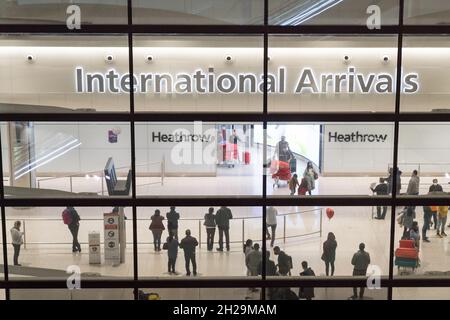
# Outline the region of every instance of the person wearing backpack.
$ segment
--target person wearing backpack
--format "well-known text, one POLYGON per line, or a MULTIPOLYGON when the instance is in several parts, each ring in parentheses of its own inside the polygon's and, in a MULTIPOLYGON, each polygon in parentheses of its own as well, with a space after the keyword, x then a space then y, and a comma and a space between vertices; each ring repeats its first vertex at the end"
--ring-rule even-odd
POLYGON ((204 225, 206 229, 207 237, 207 249, 208 251, 212 251, 214 246, 214 238, 216 229, 216 225, 214 212, 214 208, 210 207, 208 211, 209 212, 204 215, 204 225))
POLYGON ((81 252, 81 247, 78 241, 78 237, 79 227, 80 226, 79 221, 81 220, 79 215, 76 210, 72 207, 68 207, 63 211, 62 216, 64 222, 68 227, 71 233, 73 239, 72 240, 72 251, 73 253, 78 252, 82 253, 81 252))
POLYGON ((274 254, 278 256, 278 271, 281 276, 285 276, 290 275, 290 271, 293 267, 292 262, 292 257, 288 255, 277 246, 275 247, 274 248, 274 254))

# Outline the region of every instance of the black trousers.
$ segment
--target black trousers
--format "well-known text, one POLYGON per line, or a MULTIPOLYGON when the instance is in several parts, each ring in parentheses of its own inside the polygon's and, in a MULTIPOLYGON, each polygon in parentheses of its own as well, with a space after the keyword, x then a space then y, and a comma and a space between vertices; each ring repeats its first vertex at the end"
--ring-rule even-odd
POLYGON ((21 245, 19 244, 13 244, 14 251, 13 262, 14 260, 14 265, 18 265, 19 264, 18 260, 20 252, 21 245))
MULTIPOLYGON (((353 272, 353 276, 366 276, 367 272, 367 270, 358 270, 354 269, 353 272)), ((362 298, 363 298, 365 290, 365 287, 360 287, 360 292, 359 297, 362 298)), ((353 290, 353 296, 356 297, 358 296, 357 291, 357 287, 354 287, 353 290)))
POLYGON ((186 252, 184 253, 185 259, 186 274, 190 275, 190 263, 192 263, 193 271, 194 274, 198 273, 197 272, 197 268, 196 261, 195 252, 186 252))
POLYGON ((381 219, 385 219, 385 218, 387 211, 387 206, 377 206, 377 218, 381 219))
POLYGON ((79 224, 78 223, 76 224, 72 224, 68 226, 69 229, 72 235, 73 240, 72 243, 72 251, 81 251, 81 247, 78 241, 79 224))
POLYGON ((334 274, 335 268, 334 261, 325 261, 326 276, 329 276, 330 272, 330 265, 331 267, 331 276, 335 275, 334 274))
POLYGON ((176 258, 170 258, 169 256, 168 263, 168 270, 169 274, 171 272, 175 273, 175 270, 176 258))
POLYGON ((229 241, 229 227, 218 227, 219 231, 219 248, 222 249, 223 249, 223 238, 225 234, 226 246, 227 250, 231 249, 230 248, 229 241))
POLYGON ((216 229, 214 228, 206 228, 207 238, 207 250, 209 251, 213 250, 214 242, 214 238, 216 229))

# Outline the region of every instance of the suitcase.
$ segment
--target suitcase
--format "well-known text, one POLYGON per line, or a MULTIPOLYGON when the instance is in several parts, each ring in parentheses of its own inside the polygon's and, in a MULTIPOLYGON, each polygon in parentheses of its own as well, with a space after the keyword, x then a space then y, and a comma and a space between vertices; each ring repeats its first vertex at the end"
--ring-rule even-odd
POLYGON ((418 265, 417 260, 413 259, 397 258, 395 260, 395 265, 399 267, 407 267, 414 268, 418 267, 418 265))
POLYGON ((397 248, 395 252, 395 257, 402 258, 413 259, 417 260, 418 258, 418 252, 416 249, 412 248, 397 248))
POLYGON ((308 190, 307 188, 301 187, 299 188, 298 189, 298 195, 306 195, 306 194, 308 190))
POLYGON ((400 244, 400 248, 412 248, 416 247, 414 245, 414 240, 401 240, 399 242, 400 244))
POLYGON ((243 151, 243 155, 244 163, 247 165, 251 164, 250 163, 250 153, 249 151, 245 151, 244 153, 243 151))

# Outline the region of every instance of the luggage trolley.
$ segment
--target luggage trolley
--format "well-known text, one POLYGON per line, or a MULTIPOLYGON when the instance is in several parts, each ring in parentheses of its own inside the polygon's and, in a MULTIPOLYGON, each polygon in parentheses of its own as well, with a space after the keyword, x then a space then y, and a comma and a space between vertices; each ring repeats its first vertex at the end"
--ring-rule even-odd
POLYGON ((414 240, 400 240, 399 248, 396 249, 395 254, 395 264, 398 268, 399 273, 402 268, 406 269, 411 268, 413 272, 420 266, 419 254, 419 250, 414 246, 414 240))
POLYGON ((271 160, 270 165, 270 172, 272 176, 273 181, 274 179, 273 188, 281 186, 280 185, 280 181, 284 181, 288 182, 291 178, 292 176, 290 166, 291 165, 287 162, 276 160, 271 160))

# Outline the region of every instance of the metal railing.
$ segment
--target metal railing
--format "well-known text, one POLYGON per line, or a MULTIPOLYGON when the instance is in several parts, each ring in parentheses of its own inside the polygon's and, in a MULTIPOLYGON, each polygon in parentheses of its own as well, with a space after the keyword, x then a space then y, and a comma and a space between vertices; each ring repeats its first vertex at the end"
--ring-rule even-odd
MULTIPOLYGON (((73 183, 74 178, 92 178, 100 180, 101 184, 101 190, 93 193, 105 195, 105 179, 104 170, 97 170, 83 173, 44 178, 37 178, 37 188, 41 189, 41 183, 47 181, 53 181, 57 179, 62 179, 69 178, 69 188, 70 192, 73 192, 73 183)), ((165 157, 163 156, 161 161, 153 162, 149 162, 140 164, 136 164, 136 168, 145 166, 158 165, 160 166, 160 174, 161 180, 159 181, 136 185, 136 187, 140 187, 155 184, 159 184, 164 185, 165 173, 165 157)), ((116 170, 129 169, 129 166, 124 166, 122 167, 117 167, 116 170)))
MULTIPOLYGON (((280 214, 277 216, 278 226, 282 225, 281 236, 277 236, 275 240, 282 240, 285 244, 287 239, 316 235, 317 234, 322 238, 323 222, 323 208, 314 209, 280 214), (306 214, 319 214, 319 224, 318 229, 305 233, 300 233, 288 234, 288 229, 287 219, 291 216, 299 216, 306 214)), ((262 216, 256 216, 252 217, 241 217, 233 218, 230 222, 233 226, 230 225, 230 229, 241 227, 241 233, 238 237, 236 233, 230 233, 230 243, 240 243, 244 244, 247 238, 246 234, 252 233, 253 228, 253 241, 262 241, 262 223, 252 223, 256 218, 261 220, 262 216)), ((29 245, 60 245, 71 244, 71 241, 56 241, 52 242, 46 241, 29 241, 27 238, 27 231, 29 224, 39 222, 45 222, 47 230, 52 222, 57 222, 60 227, 65 226, 61 218, 24 218, 10 219, 6 218, 6 223, 13 225, 15 221, 21 221, 24 234, 24 249, 29 245)), ((179 220, 179 238, 181 238, 180 233, 181 230, 198 228, 197 234, 193 234, 198 236, 199 248, 202 244, 206 244, 206 232, 203 224, 204 218, 184 218, 179 220)), ((104 220, 97 218, 89 218, 80 220, 81 227, 86 221, 95 222, 99 229, 103 229, 104 220)), ((150 217, 143 219, 137 219, 138 225, 142 228, 144 226, 148 230, 147 226, 151 221, 150 217)), ((154 244, 150 241, 138 241, 138 244, 154 244)), ((88 244, 88 241, 80 241, 80 244, 88 244)), ((41 232, 40 227, 34 227, 38 230, 35 232, 41 232)), ((127 244, 132 244, 132 241, 127 241, 127 244)), ((276 234, 280 235, 280 231, 276 234)), ((296 229, 294 225, 293 229, 296 229)), ((142 232, 145 230, 139 230, 142 232)))

